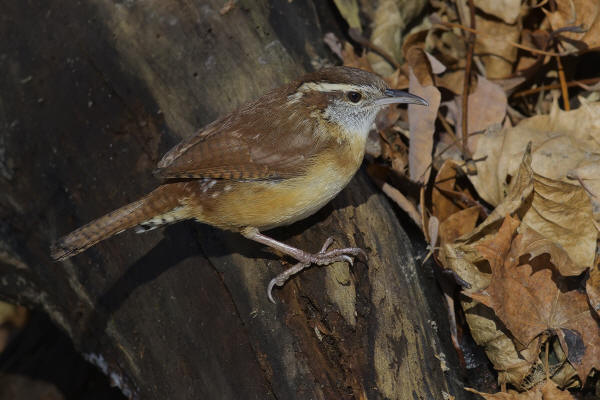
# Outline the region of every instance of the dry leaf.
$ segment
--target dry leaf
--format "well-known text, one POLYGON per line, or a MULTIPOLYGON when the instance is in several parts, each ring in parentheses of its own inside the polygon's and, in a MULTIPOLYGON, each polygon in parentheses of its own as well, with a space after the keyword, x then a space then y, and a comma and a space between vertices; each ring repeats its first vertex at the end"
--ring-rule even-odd
MULTIPOLYGON (((479 196, 496 209, 476 228, 482 208, 460 200, 461 190, 456 188, 456 164, 450 161, 436 163, 433 170, 439 170, 431 194, 431 214, 424 212, 426 190, 421 189, 420 208, 383 180, 377 183, 420 224, 431 245, 440 242, 437 259, 472 287, 463 290, 469 298, 461 300, 467 323, 476 342, 482 345, 498 373, 499 383, 510 383, 526 393, 513 392, 481 395, 490 399, 571 399, 570 393, 558 390, 556 382, 563 388, 583 380, 600 362, 600 329, 596 320, 600 306, 600 268, 597 261, 586 282, 587 294, 581 291, 582 272, 593 264, 600 224, 600 105, 583 99, 579 109, 569 112, 560 111, 555 102, 550 110, 547 93, 541 92, 535 104, 535 96, 523 94, 521 107, 509 108, 505 93, 524 83, 523 91, 539 80, 539 69, 555 59, 523 50, 517 65, 517 48, 510 42, 519 42, 526 47, 550 51, 563 51, 549 47, 555 39, 564 46, 570 46, 564 37, 582 41, 574 44, 580 48, 600 41, 598 17, 600 4, 578 0, 553 0, 547 7, 559 7, 545 19, 530 18, 531 4, 519 0, 473 0, 478 10, 474 26, 477 30, 473 68, 485 76, 472 83, 468 103, 469 149, 477 161, 478 175, 470 178, 479 196), (549 31, 582 22, 591 31, 583 34, 549 31), (550 366, 544 366, 539 356, 541 343, 547 343, 552 352, 550 366), (549 368, 555 382, 546 382, 545 368, 549 368), (550 113, 543 116, 527 118, 527 112, 550 113), (512 74, 518 69, 527 69, 518 78, 512 74), (503 78, 502 86, 490 79, 503 78), (484 135, 471 135, 483 131, 484 135)), ((344 63, 383 73, 390 87, 402 87, 431 101, 431 108, 409 106, 410 145, 406 152, 397 150, 395 141, 406 129, 398 123, 398 108, 380 115, 381 155, 391 167, 404 173, 408 156, 408 169, 411 181, 427 181, 431 171, 432 153, 443 153, 436 162, 456 157, 457 147, 446 149, 462 132, 461 100, 466 56, 465 31, 455 24, 470 26, 467 0, 430 3, 434 12, 425 23, 435 27, 402 37, 411 7, 425 0, 408 1, 407 12, 398 0, 381 0, 375 3, 361 0, 363 20, 373 20, 371 41, 400 62, 403 55, 407 63, 396 69, 376 54, 365 57, 347 54, 348 46, 343 49, 344 63), (434 135, 441 94, 438 88, 444 93, 451 128, 443 120, 445 130, 434 135), (396 137, 389 135, 391 123, 395 128, 396 137)), ((568 72, 573 72, 571 59, 563 59, 568 72)))
POLYGON ((383 156, 384 160, 391 161, 391 166, 392 170, 396 171, 401 176, 407 175, 408 167, 408 148, 404 144, 401 139, 399 135, 394 135, 391 142, 383 141, 383 156))
MULTIPOLYGON (((498 85, 479 75, 476 90, 468 97, 468 133, 480 132, 495 124, 501 124, 506 115, 507 103, 507 98, 503 89, 498 85)), ((462 136, 462 96, 457 96, 453 101, 446 103, 448 107, 448 118, 454 122, 458 136, 462 136)), ((477 142, 480 135, 470 137, 468 142, 470 151, 474 152, 477 147, 477 142)))
POLYGON ((338 38, 334 33, 330 32, 329 32, 325 34, 323 38, 323 42, 328 46, 331 51, 339 57, 342 61, 343 63, 344 59, 343 50, 342 44, 338 38))
POLYGON ((487 272, 480 270, 476 265, 483 260, 481 256, 476 250, 473 244, 467 243, 446 243, 441 246, 438 254, 438 258, 444 267, 453 271, 464 281, 468 283, 473 291, 481 290, 489 286, 490 279, 491 275, 487 272))
MULTIPOLYGON (((514 175, 519 166, 523 152, 528 142, 532 142, 532 168, 538 174, 548 178, 574 184, 579 183, 575 178, 580 174, 585 188, 600 191, 600 154, 600 103, 588 103, 573 111, 561 111, 555 103, 550 114, 535 116, 524 120, 515 127, 502 129, 490 129, 480 137, 473 157, 477 159, 486 158, 477 164, 478 174, 469 177, 479 195, 490 204, 497 205, 504 198, 507 176, 514 175)), ((596 220, 600 221, 600 196, 595 197, 591 195, 595 210, 596 220)))
POLYGON ((591 307, 596 313, 596 315, 600 316, 600 256, 596 261, 595 266, 590 270, 590 274, 587 280, 586 285, 586 292, 588 296, 588 300, 591 307))
MULTIPOLYGON (((466 52, 466 46, 463 38, 452 31, 445 30, 440 30, 431 28, 425 36, 424 48, 429 54, 434 54, 441 63, 448 68, 447 73, 454 72, 464 77, 464 72, 466 52)), ((454 93, 462 93, 462 88, 454 93)))
POLYGON ((444 73, 447 69, 447 67, 431 54, 425 51, 424 53, 428 60, 431 67, 431 70, 434 75, 438 75, 444 73))
MULTIPOLYGON (((413 46, 407 47, 405 44, 405 55, 407 62, 406 64, 410 74, 411 69, 421 86, 429 86, 433 85, 433 78, 428 58, 421 46, 423 44, 418 42, 413 46)), ((419 36, 418 34, 412 34, 407 40, 407 41, 419 36)))
POLYGON ((517 351, 513 339, 508 336, 506 330, 494 315, 493 311, 474 300, 470 299, 460 301, 465 313, 465 317, 470 329, 473 338, 477 344, 483 347, 489 359, 498 373, 498 384, 504 384, 509 383, 518 388, 522 387, 536 362, 539 351, 539 347, 535 340, 527 349, 517 351))
POLYGON ((568 356, 568 360, 576 369, 583 384, 592 368, 600 368, 600 327, 592 314, 585 295, 576 290, 568 290, 559 275, 553 275, 553 268, 539 266, 533 267, 529 264, 519 265, 519 259, 527 242, 520 233, 508 246, 506 240, 514 234, 517 222, 508 216, 497 235, 479 244, 476 248, 488 262, 492 272, 490 285, 479 293, 465 293, 472 298, 491 308, 519 343, 526 346, 539 335, 545 332, 551 332, 559 337, 562 346, 568 356))
POLYGON ((382 185, 382 191, 387 195, 403 210, 410 216, 413 221, 418 226, 422 229, 421 213, 417 209, 412 202, 405 197, 400 191, 387 183, 384 182, 382 185))
POLYGON ((529 254, 533 258, 546 254, 550 255, 550 261, 562 276, 573 276, 578 275, 582 272, 581 269, 576 266, 562 246, 557 246, 555 242, 543 236, 523 223, 520 228, 520 233, 522 236, 522 241, 521 243, 523 254, 529 254))
POLYGON ((390 75, 384 78, 388 84, 390 88, 403 89, 407 89, 409 85, 408 79, 408 75, 405 75, 404 72, 399 69, 390 75))
POLYGON ((454 187, 456 179, 456 168, 458 168, 456 162, 452 160, 446 160, 439 170, 435 178, 435 183, 432 192, 432 213, 442 222, 447 218, 461 209, 450 199, 439 190, 454 190, 454 187))
POLYGON ((414 34, 409 37, 409 41, 415 41, 415 45, 406 44, 404 49, 409 67, 409 91, 423 98, 429 102, 429 107, 417 107, 413 104, 408 104, 408 120, 410 135, 410 144, 408 156, 408 167, 410 179, 414 182, 427 182, 430 174, 433 148, 433 136, 435 132, 435 122, 440 104, 441 96, 440 92, 433 84, 433 79, 428 59, 420 45, 419 39, 422 35, 414 34))
POLYGON ((362 31, 360 21, 359 12, 360 12, 357 0, 333 0, 338 10, 350 28, 358 29, 358 31, 362 31))
POLYGON ((600 222, 600 154, 591 154, 586 157, 586 159, 581 161, 578 167, 568 171, 566 175, 568 179, 578 183, 582 186, 589 195, 594 207, 593 212, 595 216, 595 220, 600 222))
POLYGON ((469 388, 464 389, 470 392, 475 393, 487 400, 544 400, 540 391, 529 391, 522 393, 514 390, 510 390, 507 392, 500 392, 492 394, 480 392, 476 390, 469 388))
POLYGON ((516 172, 516 176, 511 177, 509 184, 504 186, 501 193, 497 193, 500 200, 497 206, 483 222, 469 235, 461 239, 461 241, 469 242, 473 242, 473 239, 479 237, 488 230, 499 223, 506 215, 510 215, 520 210, 529 198, 533 191, 533 172, 531 166, 531 151, 530 146, 526 145, 519 168, 516 172))
POLYGON ((575 398, 567 391, 562 391, 557 387, 555 383, 549 380, 537 386, 531 390, 521 393, 510 389, 508 392, 500 392, 493 394, 483 393, 470 388, 465 388, 467 391, 478 394, 488 400, 574 400, 575 398))
POLYGON ((510 42, 518 42, 520 34, 519 26, 507 24, 501 21, 489 19, 476 15, 476 24, 478 31, 486 33, 477 36, 474 50, 476 55, 480 55, 482 61, 485 66, 485 73, 488 78, 493 79, 506 78, 512 74, 513 64, 516 60, 517 56, 517 48, 511 45, 510 42))
POLYGON ((363 70, 372 71, 370 64, 367 59, 363 52, 359 57, 356 53, 353 47, 349 42, 345 42, 342 52, 342 57, 344 65, 346 66, 363 69, 363 70))
MULTIPOLYGON (((532 179, 527 175, 523 188, 533 183, 534 192, 531 205, 522 210, 523 222, 545 237, 562 245, 577 268, 569 266, 562 270, 576 276, 592 264, 594 257, 598 235, 593 219, 593 207, 586 191, 581 187, 535 174, 532 179)), ((481 157, 485 152, 479 149, 487 146, 491 151, 487 152, 487 159, 478 165, 478 174, 470 177, 479 195, 492 204, 502 201, 502 208, 498 207, 488 218, 509 214, 521 207, 524 198, 520 198, 508 209, 503 208, 507 204, 505 197, 507 171, 512 170, 512 164, 520 152, 517 146, 508 142, 512 140, 520 144, 524 138, 518 135, 521 124, 517 127, 503 130, 489 129, 479 142, 475 158, 481 157), (501 144, 494 149, 494 144, 501 144), (497 178, 503 176, 502 180, 497 178)), ((562 148, 556 145, 566 140, 570 143, 573 139, 565 135, 557 135, 540 144, 535 153, 538 159, 553 156, 558 164, 560 154, 574 154, 569 148, 562 148), (548 151, 551 147, 555 151, 548 151)), ((550 168, 546 160, 542 159, 536 163, 532 156, 532 167, 548 171, 550 168)), ((572 164, 565 157, 565 163, 572 164)), ((536 137, 536 133, 526 138, 536 137)), ((561 168, 556 165, 555 170, 561 168)), ((541 133, 546 136, 547 132, 541 133)))
MULTIPOLYGON (((513 237, 520 224, 520 221, 509 216, 506 216, 500 228, 497 233, 479 242, 475 247, 477 251, 482 257, 488 261, 491 269, 492 276, 492 280, 499 280, 499 274, 503 272, 502 266, 504 265, 506 258, 511 247, 513 237)), ((469 296, 476 299, 482 296, 470 292, 469 296)), ((525 346, 532 340, 527 340, 526 342, 522 342, 525 346)), ((488 303, 480 301, 481 302, 489 306, 488 303)), ((491 280, 490 285, 493 284, 491 280)))
POLYGON ((451 215, 440 224, 439 231, 440 243, 443 244, 452 242, 457 238, 471 232, 475 227, 479 214, 479 207, 471 207, 455 213, 451 215))
POLYGON ((530 153, 526 152, 516 177, 512 179, 507 191, 506 197, 482 223, 469 233, 459 238, 455 242, 441 246, 438 257, 444 266, 452 270, 462 279, 471 285, 471 291, 475 292, 485 289, 490 283, 490 272, 483 271, 476 266, 484 259, 476 249, 477 244, 495 234, 497 229, 506 216, 514 213, 523 206, 533 190, 533 174, 530 166, 531 160, 530 153))
POLYGON ((412 54, 420 53, 419 60, 419 66, 416 70, 421 72, 422 78, 418 78, 415 74, 414 69, 411 65, 409 73, 409 88, 410 92, 425 99, 429 102, 429 106, 425 107, 412 104, 408 105, 410 139, 409 156, 409 176, 412 181, 417 182, 427 182, 431 171, 431 167, 433 146, 433 136, 435 132, 435 123, 441 99, 441 95, 439 91, 432 83, 433 81, 428 71, 428 61, 422 50, 414 48, 412 54), (425 85, 423 81, 430 81, 425 85))
POLYGON ((581 33, 565 32, 560 34, 570 39, 583 42, 584 46, 576 46, 563 40, 561 44, 566 47, 567 51, 572 51, 581 50, 585 48, 595 48, 600 46, 600 3, 596 1, 582 0, 555 0, 557 8, 555 12, 547 12, 548 18, 553 30, 557 30, 561 28, 578 26, 581 25, 585 32, 581 33))
POLYGON ((441 87, 450 91, 457 95, 462 93, 464 89, 464 70, 450 70, 438 76, 435 76, 435 80, 436 86, 441 87))
POLYGON ((430 248, 432 249, 436 246, 438 242, 439 228, 440 224, 438 219, 434 216, 430 216, 427 225, 427 233, 425 236, 429 243, 430 248))
POLYGON ((476 190, 478 195, 493 206, 497 206, 503 201, 506 196, 508 184, 513 181, 506 178, 515 174, 511 169, 510 173, 506 167, 505 154, 508 153, 512 156, 516 151, 524 151, 527 142, 523 143, 522 147, 510 146, 512 151, 503 149, 504 145, 504 139, 507 135, 505 130, 502 130, 499 125, 495 125, 488 128, 484 134, 478 139, 477 148, 473 155, 474 159, 482 160, 477 163, 477 174, 468 176, 476 190), (513 151, 512 147, 516 147, 513 151))
POLYGON ((488 14, 498 17, 508 24, 514 24, 516 21, 520 11, 521 5, 521 0, 474 0, 474 5, 488 14))
POLYGON ((565 250, 574 265, 566 265, 559 271, 565 275, 578 275, 592 265, 595 256, 598 233, 593 221, 592 205, 588 196, 582 187, 569 184, 555 180, 545 178, 536 174, 534 178, 534 192, 531 206, 527 210, 523 218, 523 224, 527 225, 544 237, 557 244, 565 250))
MULTIPOLYGON (((395 0, 384 0, 379 2, 375 11, 373 23, 373 29, 370 39, 373 44, 383 49, 394 58, 397 62, 401 60, 402 56, 401 51, 401 30, 405 27, 406 23, 403 18, 399 5, 395 0)), ((375 53, 369 53, 368 59, 374 70, 382 76, 387 76, 394 72, 394 68, 382 57, 375 53)))
MULTIPOLYGON (((420 14, 427 3, 425 0, 407 0, 403 1, 393 0, 381 0, 377 2, 377 6, 372 24, 373 28, 370 39, 373 44, 383 49, 394 58, 398 62, 402 60, 402 47, 403 31, 407 26, 416 16, 420 14)), ((394 72, 394 68, 390 64, 377 54, 371 53, 368 56, 374 70, 381 75, 387 76, 394 72)))
POLYGON ((541 391, 543 396, 543 400, 573 400, 576 398, 568 391, 560 390, 552 380, 548 381, 542 386, 541 391))

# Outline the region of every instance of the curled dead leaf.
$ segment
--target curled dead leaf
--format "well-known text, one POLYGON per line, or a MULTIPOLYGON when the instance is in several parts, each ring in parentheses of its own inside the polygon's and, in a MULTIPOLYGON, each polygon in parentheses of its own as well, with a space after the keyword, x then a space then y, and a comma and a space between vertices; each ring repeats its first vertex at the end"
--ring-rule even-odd
MULTIPOLYGON (((470 234, 460 239, 460 241, 469 242, 473 242, 475 238, 480 237, 491 228, 498 225, 503 220, 506 215, 510 215, 516 212, 524 206, 530 197, 533 191, 533 172, 531 166, 531 145, 525 145, 521 162, 514 176, 512 176, 508 185, 505 181, 501 188, 494 194, 499 200, 496 207, 484 221, 470 234)), ((472 177, 469 176, 472 182, 472 177)))
POLYGON ((442 245, 438 256, 443 265, 453 271, 462 279, 470 284, 473 292, 479 291, 486 288, 490 282, 490 272, 479 268, 483 258, 475 246, 495 234, 506 216, 517 212, 525 203, 533 191, 533 173, 530 166, 531 160, 530 152, 526 151, 517 174, 511 181, 504 199, 496 208, 482 223, 469 233, 457 238, 455 242, 442 245))
POLYGON ((600 368, 600 327, 589 306, 586 295, 575 289, 571 291, 563 277, 554 273, 551 265, 519 265, 519 261, 530 242, 520 233, 509 244, 507 239, 515 233, 516 221, 508 216, 497 234, 477 245, 477 249, 488 262, 492 272, 489 286, 478 293, 465 292, 468 296, 492 309, 497 316, 521 345, 526 346, 542 333, 549 332, 558 337, 569 361, 577 371, 580 379, 584 384, 592 368, 600 368))
POLYGON ((531 206, 524 212, 523 223, 531 228, 554 244, 558 244, 566 252, 572 263, 563 258, 564 264, 558 268, 565 275, 578 275, 592 265, 596 251, 596 244, 598 236, 598 232, 593 222, 592 205, 588 196, 582 187, 546 178, 536 174, 534 178, 534 192, 531 206))
POLYGON ((479 195, 490 204, 497 205, 504 197, 508 177, 514 175, 519 167, 523 152, 528 142, 532 142, 532 167, 535 173, 550 179, 558 180, 568 183, 582 185, 592 202, 596 221, 600 221, 600 183, 600 134, 600 102, 583 104, 579 109, 571 111, 562 111, 554 104, 549 115, 539 115, 524 120, 515 127, 502 129, 490 128, 480 137, 473 158, 483 160, 477 164, 478 174, 469 177, 479 195))
POLYGON ((550 257, 550 261, 557 270, 564 276, 573 276, 578 275, 582 272, 581 269, 576 266, 562 246, 557 246, 556 243, 540 234, 523 223, 520 228, 520 234, 522 235, 521 244, 523 254, 529 254, 532 259, 547 253, 550 257))
POLYGON ((539 352, 539 346, 536 341, 532 342, 528 348, 518 351, 512 338, 492 311, 475 300, 467 299, 461 301, 461 305, 465 313, 465 317, 472 336, 476 343, 484 348, 485 353, 498 373, 498 384, 510 384, 518 388, 524 388, 525 381, 536 364, 539 352))

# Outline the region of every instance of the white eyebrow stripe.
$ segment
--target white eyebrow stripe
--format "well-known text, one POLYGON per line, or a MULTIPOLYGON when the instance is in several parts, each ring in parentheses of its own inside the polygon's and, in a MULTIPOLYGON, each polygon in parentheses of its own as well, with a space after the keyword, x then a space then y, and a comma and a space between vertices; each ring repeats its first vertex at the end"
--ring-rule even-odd
POLYGON ((328 83, 323 82, 319 83, 311 82, 303 83, 299 89, 299 90, 304 92, 307 91, 315 91, 326 92, 339 91, 360 90, 364 90, 366 87, 357 85, 350 84, 328 83))

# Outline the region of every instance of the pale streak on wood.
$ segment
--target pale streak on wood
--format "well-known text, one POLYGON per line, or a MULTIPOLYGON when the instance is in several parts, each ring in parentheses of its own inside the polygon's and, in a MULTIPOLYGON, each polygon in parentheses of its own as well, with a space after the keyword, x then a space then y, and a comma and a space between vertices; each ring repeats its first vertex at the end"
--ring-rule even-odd
MULTIPOLYGON (((350 271, 350 266, 346 263, 335 263, 329 266, 326 266, 327 272, 325 279, 325 284, 326 290, 330 299, 337 307, 339 312, 346 322, 352 327, 356 327, 356 289, 353 277, 350 271)), ((341 246, 353 246, 356 244, 344 243, 341 246)))
POLYGON ((370 284, 370 302, 373 306, 369 323, 374 327, 371 331, 373 365, 378 392, 382 398, 397 399, 406 399, 413 398, 413 389, 419 398, 429 398, 427 391, 432 389, 434 385, 438 388, 445 385, 434 384, 435 376, 438 372, 422 373, 426 356, 432 344, 430 327, 423 318, 428 312, 423 294, 418 288, 419 284, 414 261, 407 245, 391 246, 387 239, 398 240, 398 232, 389 221, 393 214, 384 213, 373 215, 372 210, 380 208, 382 199, 372 195, 368 200, 356 207, 353 222, 357 227, 369 227, 368 231, 360 229, 365 242, 374 250, 369 253, 368 279, 370 284), (423 309, 417 311, 414 305, 424 305, 423 309), (421 377, 419 382, 415 381, 416 376, 421 377))

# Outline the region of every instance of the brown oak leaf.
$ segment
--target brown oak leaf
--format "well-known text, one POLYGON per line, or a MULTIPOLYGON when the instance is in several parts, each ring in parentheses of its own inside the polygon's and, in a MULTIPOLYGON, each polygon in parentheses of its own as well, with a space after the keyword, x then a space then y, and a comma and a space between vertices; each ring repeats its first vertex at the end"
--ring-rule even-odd
POLYGON ((586 295, 576 290, 569 290, 564 279, 549 263, 542 265, 535 263, 535 267, 529 264, 519 265, 520 257, 526 253, 531 240, 522 234, 517 235, 510 244, 506 242, 515 232, 519 221, 507 216, 498 233, 478 244, 476 248, 489 263, 492 274, 489 286, 478 293, 465 293, 470 297, 491 308, 521 345, 526 346, 536 337, 545 332, 557 335, 569 361, 577 371, 583 384, 592 368, 600 369, 600 327, 588 303, 586 295))

